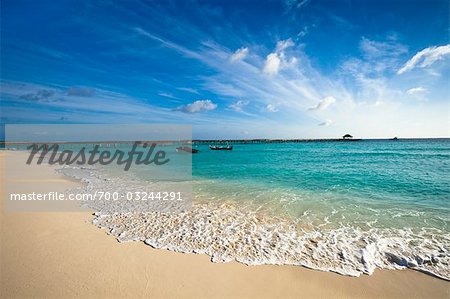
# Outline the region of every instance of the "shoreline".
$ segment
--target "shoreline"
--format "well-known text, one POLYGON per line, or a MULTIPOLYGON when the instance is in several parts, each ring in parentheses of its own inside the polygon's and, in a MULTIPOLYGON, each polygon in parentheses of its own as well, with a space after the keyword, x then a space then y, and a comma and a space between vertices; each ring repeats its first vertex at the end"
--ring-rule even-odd
MULTIPOLYGON (((102 296, 121 295, 129 297, 148 295, 155 297, 251 297, 266 298, 281 297, 285 298, 300 297, 395 297, 406 296, 410 297, 447 298, 450 293, 450 284, 443 280, 408 269, 399 271, 377 269, 373 275, 363 275, 359 277, 352 277, 309 269, 297 266, 273 265, 248 266, 234 261, 226 263, 212 263, 208 256, 200 254, 183 254, 171 251, 151 248, 142 242, 132 242, 120 243, 112 236, 91 224, 93 217, 91 212, 5 212, 2 194, 1 243, 2 294, 8 297, 35 296, 41 297, 60 296, 102 296)), ((65 189, 76 186, 75 182, 56 172, 50 166, 43 175, 41 166, 39 176, 29 168, 24 170, 25 165, 18 163, 14 174, 8 174, 8 178, 24 179, 24 174, 35 180, 60 180, 53 184, 59 189, 65 189)), ((2 150, 0 158, 2 168, 6 154, 10 157, 16 155, 2 150)))

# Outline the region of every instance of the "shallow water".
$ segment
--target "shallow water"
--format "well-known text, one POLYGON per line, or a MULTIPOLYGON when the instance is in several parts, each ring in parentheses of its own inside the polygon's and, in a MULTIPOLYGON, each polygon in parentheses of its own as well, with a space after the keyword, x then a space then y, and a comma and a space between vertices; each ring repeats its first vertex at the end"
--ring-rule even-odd
POLYGON ((299 143, 235 145, 233 151, 208 151, 205 146, 199 146, 201 153, 193 156, 193 178, 201 181, 206 178, 206 183, 199 184, 198 191, 207 193, 211 196, 239 201, 251 200, 257 204, 269 203, 274 209, 283 210, 288 214, 295 217, 301 217, 305 212, 322 220, 326 215, 331 223, 341 222, 358 226, 364 224, 376 222, 378 227, 395 228, 409 227, 420 228, 428 226, 449 232, 450 192, 450 139, 438 140, 331 142, 309 142, 299 143))
MULTIPOLYGON (((195 200, 193 209, 181 213, 169 214, 163 212, 115 213, 93 203, 88 203, 99 212, 94 222, 98 226, 106 228, 121 241, 141 240, 152 246, 184 252, 206 253, 216 262, 235 260, 248 264, 292 264, 349 275, 371 274, 377 268, 396 269, 410 267, 450 280, 450 175, 450 140, 420 140, 294 143, 234 145, 233 151, 210 151, 206 145, 196 146, 201 152, 193 156, 193 185, 195 200)), ((143 171, 138 174, 140 182, 104 173, 94 174, 83 174, 88 190, 112 188, 134 184, 149 184, 143 171), (110 176, 106 182, 102 176, 110 176)))

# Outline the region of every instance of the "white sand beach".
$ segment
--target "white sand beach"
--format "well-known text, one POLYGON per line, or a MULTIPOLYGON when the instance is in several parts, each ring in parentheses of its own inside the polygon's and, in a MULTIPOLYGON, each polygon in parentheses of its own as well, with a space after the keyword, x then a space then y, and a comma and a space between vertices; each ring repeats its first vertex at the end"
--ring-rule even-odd
POLYGON ((124 297, 179 298, 365 298, 450 298, 450 283, 412 270, 376 270, 372 276, 350 277, 293 266, 247 266, 236 262, 224 263, 212 263, 207 255, 184 254, 154 249, 141 242, 119 243, 105 232, 90 223, 92 212, 13 212, 5 210, 5 184, 12 184, 16 192, 61 191, 78 184, 55 172, 52 167, 27 166, 20 161, 21 152, 1 151, 0 158, 2 171, 1 236, 1 280, 0 297, 5 298, 34 297, 38 298, 99 297, 124 297), (42 184, 42 190, 30 189, 27 182, 51 182, 52 190, 45 190, 49 184, 42 184), (5 158, 15 163, 15 168, 5 176, 5 158))

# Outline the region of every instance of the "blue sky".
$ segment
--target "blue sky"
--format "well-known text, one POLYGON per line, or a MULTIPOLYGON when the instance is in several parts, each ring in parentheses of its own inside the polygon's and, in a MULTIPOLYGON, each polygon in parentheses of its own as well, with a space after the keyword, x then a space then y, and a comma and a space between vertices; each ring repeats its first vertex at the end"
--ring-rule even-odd
POLYGON ((328 1, 306 0, 263 1, 36 1, 3 0, 1 12, 1 123, 172 123, 193 125, 193 138, 316 138, 337 137, 347 133, 363 138, 390 137, 446 137, 450 135, 449 111, 450 55, 449 1, 328 1))

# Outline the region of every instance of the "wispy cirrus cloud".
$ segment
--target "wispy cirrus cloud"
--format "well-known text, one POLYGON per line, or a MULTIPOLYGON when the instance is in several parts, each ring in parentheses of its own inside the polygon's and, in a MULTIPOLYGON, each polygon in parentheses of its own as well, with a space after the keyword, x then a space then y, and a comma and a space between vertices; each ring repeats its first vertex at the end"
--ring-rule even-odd
POLYGON ((397 74, 402 74, 406 72, 410 71, 415 68, 425 68, 430 66, 436 62, 445 59, 450 56, 450 43, 449 45, 429 47, 422 50, 417 53, 400 68, 397 72, 397 74))
POLYGON ((391 86, 393 81, 389 78, 400 68, 402 58, 408 52, 408 48, 397 40, 389 36, 383 40, 373 40, 366 37, 362 37, 359 43, 359 48, 361 53, 361 57, 353 57, 349 58, 342 63, 339 72, 339 76, 349 83, 346 87, 350 92, 354 102, 358 101, 372 106, 378 103, 398 99, 401 97, 402 91, 391 86))
POLYGON ((194 88, 184 87, 179 87, 176 89, 183 91, 195 94, 199 94, 198 90, 194 88))
POLYGON ((249 51, 250 50, 246 47, 243 47, 237 50, 230 56, 230 60, 231 62, 235 62, 243 60, 248 55, 249 51))
POLYGON ((67 95, 71 96, 86 97, 91 97, 95 95, 95 90, 94 88, 84 87, 77 87, 73 86, 67 89, 67 95))
POLYGON ((167 40, 149 32, 140 27, 136 27, 132 29, 140 35, 153 40, 159 42, 164 46, 170 49, 176 50, 177 51, 182 54, 192 58, 200 59, 200 61, 202 57, 197 52, 189 50, 189 49, 176 43, 167 40))
POLYGON ((336 102, 336 100, 335 98, 331 96, 328 96, 324 98, 315 106, 308 109, 314 111, 319 111, 327 109, 329 107, 336 102))
MULTIPOLYGON (((396 73, 404 67, 409 46, 402 42, 403 32, 396 34, 366 31, 354 23, 347 13, 328 9, 317 14, 318 7, 314 1, 294 0, 285 2, 299 16, 297 8, 311 10, 311 18, 287 18, 283 13, 273 30, 254 29, 240 14, 234 18, 218 5, 196 3, 191 11, 185 6, 187 14, 179 15, 176 1, 166 5, 138 0, 135 6, 108 2, 108 14, 102 16, 110 21, 106 26, 92 26, 91 18, 86 18, 85 28, 91 28, 98 40, 87 42, 99 51, 72 49, 63 55, 53 51, 64 52, 64 48, 45 46, 54 54, 41 55, 46 63, 51 60, 70 65, 77 77, 67 79, 64 86, 46 100, 35 91, 21 90, 18 97, 8 97, 8 115, 20 115, 24 118, 37 119, 47 115, 54 120, 60 112, 71 121, 92 119, 105 121, 130 120, 124 111, 136 116, 134 120, 151 121, 157 120, 182 121, 204 125, 203 133, 217 136, 232 133, 231 129, 224 130, 223 123, 235 125, 235 133, 246 131, 253 136, 263 135, 270 131, 281 136, 323 136, 324 132, 332 136, 340 136, 342 130, 351 132, 359 130, 361 134, 366 136, 401 128, 405 134, 409 132, 443 132, 442 119, 446 120, 448 89, 442 88, 446 73, 432 67, 448 55, 424 53, 399 77, 396 73), (96 93, 88 98, 80 94, 68 96, 67 88, 73 84, 95 86, 96 93), (343 56, 333 47, 326 48, 344 28, 349 34, 338 42, 346 52, 343 56), (160 97, 179 98, 180 103, 172 103, 160 97), (430 101, 410 101, 426 94, 430 101), (420 75, 410 70, 422 68, 428 72, 420 75), (215 99, 209 103, 197 103, 199 99, 215 99), (409 90, 418 87, 426 88, 426 92, 409 90), (429 78, 433 73, 442 73, 441 77, 429 78), (17 110, 18 101, 27 112, 17 110), (327 96, 338 100, 327 104, 327 96), (217 119, 230 120, 217 125, 217 119), (40 114, 35 106, 44 107, 40 114), (236 24, 243 19, 242 28, 236 24), (249 103, 238 99, 252 99, 249 103), (332 118, 333 126, 327 125, 332 118), (126 14, 129 18, 121 19, 126 14)), ((93 13, 101 14, 106 2, 91 3, 93 13)), ((270 3, 269 11, 283 10, 283 5, 270 3)), ((48 82, 62 82, 49 77, 48 82)), ((49 85, 40 88, 54 90, 49 85)), ((430 45, 419 41, 415 44, 430 45)), ((36 73, 37 68, 28 73, 36 73)))
POLYGON ((175 100, 179 100, 181 99, 177 97, 171 93, 165 92, 159 92, 158 94, 159 96, 175 100))
POLYGON ((302 30, 300 30, 297 34, 297 36, 301 38, 306 36, 306 34, 307 36, 309 32, 309 28, 308 26, 304 26, 302 30))
POLYGON ((364 73, 367 73, 379 75, 383 72, 393 70, 399 67, 400 63, 400 58, 408 53, 408 47, 400 43, 396 39, 376 40, 372 40, 366 37, 362 37, 359 44, 359 47, 362 53, 364 59, 364 63, 368 63, 365 67, 364 73))
MULTIPOLYGON (((141 34, 186 57, 200 62, 215 72, 206 75, 202 74, 193 78, 201 83, 201 89, 213 93, 224 101, 230 100, 221 107, 229 107, 236 103, 236 98, 252 98, 252 102, 244 107, 263 107, 260 112, 272 112, 255 115, 251 122, 236 118, 236 132, 249 131, 256 136, 263 136, 269 127, 276 127, 271 118, 279 116, 286 120, 280 129, 286 134, 308 134, 315 134, 315 128, 330 130, 330 134, 338 134, 339 128, 346 127, 357 128, 362 132, 371 128, 371 124, 379 123, 379 119, 393 114, 391 123, 395 123, 396 119, 401 120, 419 118, 415 112, 404 108, 395 108, 399 105, 391 101, 397 99, 399 94, 390 86, 384 72, 369 68, 375 62, 385 64, 380 70, 392 69, 399 63, 397 56, 382 55, 378 52, 384 48, 381 44, 371 43, 370 46, 379 49, 361 48, 362 57, 349 59, 345 74, 336 73, 324 75, 315 67, 303 50, 292 41, 281 40, 275 44, 270 53, 275 53, 280 63, 276 72, 269 76, 263 71, 266 60, 263 51, 253 52, 252 56, 235 64, 230 63, 229 58, 234 52, 223 46, 212 43, 205 43, 195 50, 178 44, 165 38, 158 38, 149 33, 151 35, 141 34), (310 119, 310 126, 303 126, 303 129, 287 124, 290 118, 296 119, 300 116, 306 120, 310 119), (332 118, 339 126, 323 121, 317 124, 317 119, 308 116, 315 111, 320 111, 321 117, 332 118), (353 90, 345 85, 342 78, 355 80, 357 89, 353 90), (337 101, 329 100, 324 101, 327 97, 338 98, 340 103, 332 109, 327 109, 337 101), (370 113, 371 117, 361 117, 370 113), (374 105, 383 102, 383 105, 374 105)), ((200 100, 170 109, 165 109, 144 105, 134 110, 138 116, 147 111, 149 115, 156 115, 152 119, 172 120, 180 116, 174 110, 183 112, 189 122, 202 123, 212 130, 211 123, 218 120, 208 119, 208 113, 199 113, 219 109, 218 103, 208 100, 200 100)), ((101 93, 96 104, 118 111, 118 107, 111 107, 111 103, 103 102, 103 93, 101 93)), ((67 115, 70 120, 86 118, 92 112, 87 112, 84 116, 67 115)), ((174 89, 194 93, 192 90, 182 87, 174 89)), ((224 119, 233 119, 228 114, 219 116, 224 119)), ((129 110, 133 105, 125 105, 123 111, 129 110)), ((110 121, 115 121, 112 115, 110 121)), ((428 111, 425 115, 431 115, 428 111)), ((316 134, 322 134, 319 130, 316 134)))
POLYGON ((229 105, 229 108, 237 112, 243 112, 244 107, 248 105, 249 103, 249 101, 242 100, 238 100, 229 105))
POLYGON ((333 123, 332 120, 325 120, 325 121, 318 124, 318 126, 325 126, 325 127, 329 126, 333 123))
POLYGON ((48 101, 55 95, 55 91, 54 90, 44 89, 40 89, 35 92, 23 94, 19 97, 22 99, 28 101, 32 101, 36 102, 43 101, 48 101))
POLYGON ((52 87, 45 85, 11 81, 2 81, 0 84, 0 95, 2 99, 2 108, 7 110, 13 118, 19 117, 24 118, 28 121, 51 121, 66 120, 70 119, 79 122, 101 122, 108 121, 113 122, 122 121, 135 122, 140 119, 145 120, 150 114, 154 120, 167 120, 175 119, 173 112, 167 109, 146 103, 141 99, 134 98, 123 94, 100 89, 96 89, 96 93, 92 97, 80 96, 74 102, 74 95, 69 95, 67 91, 71 88, 69 87, 52 87), (33 104, 29 105, 23 106, 23 100, 33 104), (64 113, 64 119, 61 119, 61 113, 64 113), (18 109, 16 108, 22 104, 22 108, 18 109))
POLYGON ((359 45, 361 50, 366 58, 371 59, 391 57, 397 57, 405 54, 408 52, 408 48, 404 45, 399 43, 394 39, 390 39, 382 41, 378 41, 369 39, 370 38, 363 37, 361 40, 359 45))
POLYGON ((407 94, 413 95, 414 94, 419 94, 423 93, 427 91, 426 88, 419 86, 420 87, 411 88, 407 90, 407 94))
POLYGON ((303 7, 309 3, 311 1, 309 0, 286 0, 285 3, 287 9, 299 9, 303 7))
POLYGON ((265 108, 267 112, 269 112, 273 113, 278 111, 278 109, 276 105, 274 104, 271 103, 267 104, 265 108))

